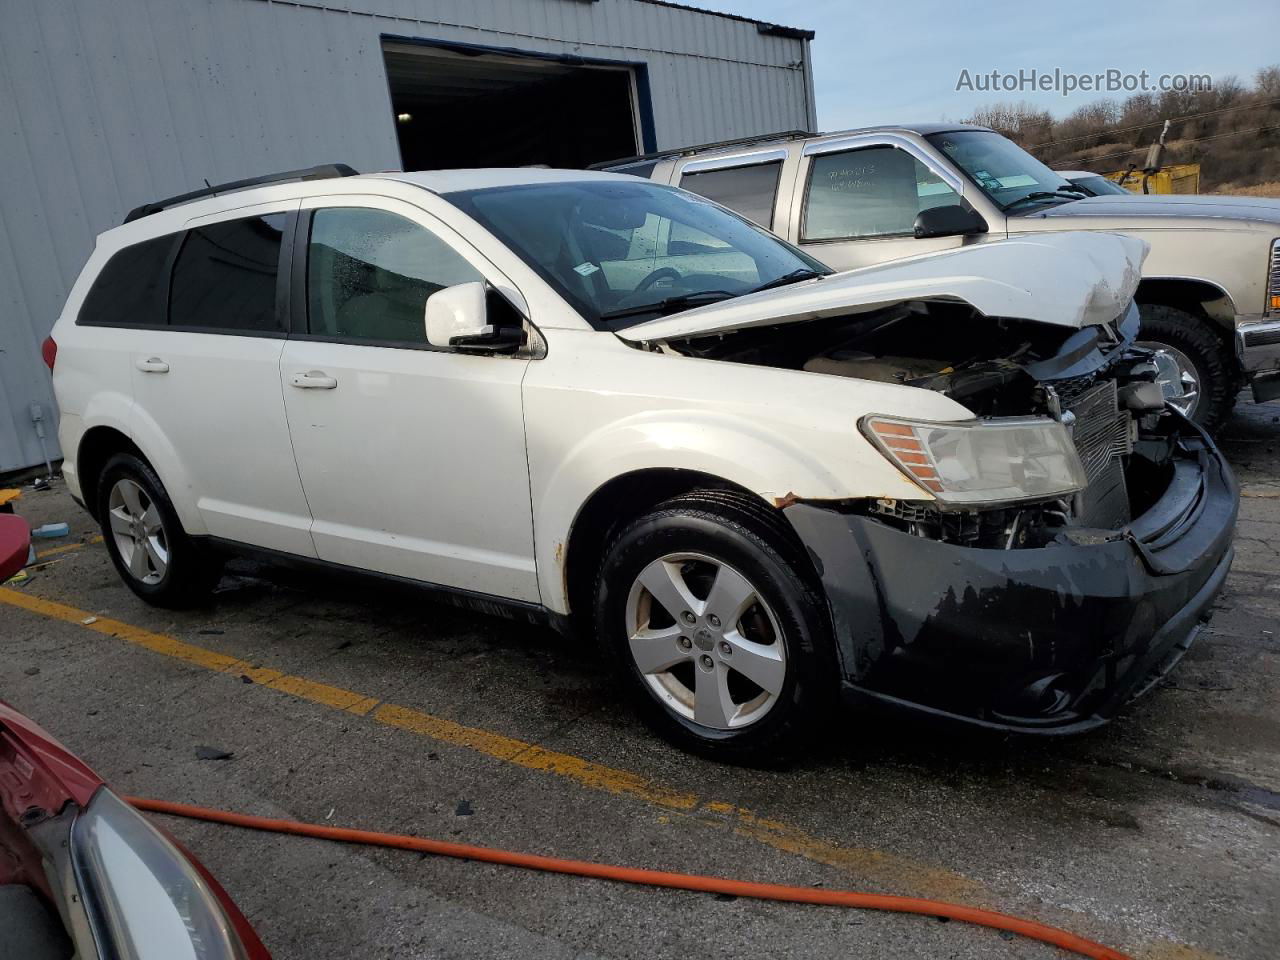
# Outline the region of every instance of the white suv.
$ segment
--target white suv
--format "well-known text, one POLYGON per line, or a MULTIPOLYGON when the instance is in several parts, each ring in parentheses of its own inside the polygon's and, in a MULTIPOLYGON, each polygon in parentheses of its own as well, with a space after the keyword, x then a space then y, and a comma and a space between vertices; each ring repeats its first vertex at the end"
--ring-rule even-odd
POLYGON ((150 204, 101 237, 45 347, 62 413, 60 431, 69 489, 100 521, 113 562, 134 593, 157 605, 187 604, 208 594, 228 553, 289 558, 421 584, 483 610, 503 610, 594 634, 647 719, 677 743, 723 756, 760 756, 805 740, 838 699, 903 708, 986 727, 1062 733, 1095 727, 1174 664, 1190 643, 1229 566, 1236 499, 1233 479, 1208 437, 1163 402, 1150 352, 1135 347, 1134 291, 1145 244, 1113 235, 1046 234, 838 274, 743 218, 692 193, 623 175, 553 170, 482 170, 354 176, 335 168, 299 171, 150 204))

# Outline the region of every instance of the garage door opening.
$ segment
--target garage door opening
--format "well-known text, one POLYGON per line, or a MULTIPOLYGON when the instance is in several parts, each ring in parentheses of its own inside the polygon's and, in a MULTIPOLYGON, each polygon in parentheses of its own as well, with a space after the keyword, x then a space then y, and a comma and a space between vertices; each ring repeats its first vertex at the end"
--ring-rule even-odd
POLYGON ((573 63, 476 49, 430 46, 386 40, 383 48, 403 168, 407 171, 487 166, 543 165, 580 169, 594 162, 641 152, 636 74, 632 66, 573 63))

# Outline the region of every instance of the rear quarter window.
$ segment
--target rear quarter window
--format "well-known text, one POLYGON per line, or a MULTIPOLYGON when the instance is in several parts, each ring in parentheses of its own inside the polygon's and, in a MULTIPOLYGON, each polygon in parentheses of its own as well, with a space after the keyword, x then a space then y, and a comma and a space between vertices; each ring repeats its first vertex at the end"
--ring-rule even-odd
POLYGON ((119 326, 160 326, 166 323, 166 307, 170 258, 181 234, 171 234, 123 248, 112 255, 95 279, 78 314, 76 322, 81 325, 119 326))
POLYGON ((281 213, 215 223, 190 230, 175 263, 170 298, 170 322, 172 326, 227 333, 279 334, 283 332, 282 311, 277 309, 277 286, 282 238, 288 215, 281 213))
POLYGON ((774 206, 782 164, 778 162, 767 163, 690 173, 683 176, 679 184, 682 188, 698 194, 731 209, 768 230, 772 228, 774 206))

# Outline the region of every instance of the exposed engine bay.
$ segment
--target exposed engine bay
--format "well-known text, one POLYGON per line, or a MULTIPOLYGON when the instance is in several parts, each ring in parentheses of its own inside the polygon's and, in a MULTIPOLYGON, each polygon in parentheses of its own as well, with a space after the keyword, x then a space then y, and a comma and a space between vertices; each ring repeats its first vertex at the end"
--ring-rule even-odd
POLYGON ((681 354, 905 385, 940 392, 964 405, 979 418, 1048 416, 1067 426, 1088 483, 1070 498, 964 507, 927 500, 851 501, 846 508, 916 535, 956 545, 1002 549, 1040 547, 1056 542, 1080 544, 1118 538, 1127 524, 1157 501, 1172 480, 1174 463, 1186 436, 1196 434, 1183 417, 1167 406, 1151 351, 1133 346, 1139 324, 1136 305, 1111 323, 1074 330, 1034 322, 986 317, 964 303, 914 302, 865 313, 667 341, 667 348, 681 354))

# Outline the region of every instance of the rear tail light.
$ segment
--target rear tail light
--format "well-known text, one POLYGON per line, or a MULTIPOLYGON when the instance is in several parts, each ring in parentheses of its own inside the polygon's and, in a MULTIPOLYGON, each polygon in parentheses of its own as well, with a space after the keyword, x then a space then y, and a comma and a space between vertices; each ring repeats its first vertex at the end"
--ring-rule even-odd
POLYGON ((54 370, 57 353, 57 342, 50 336, 45 338, 42 344, 41 351, 42 357, 44 362, 51 372, 54 370))

